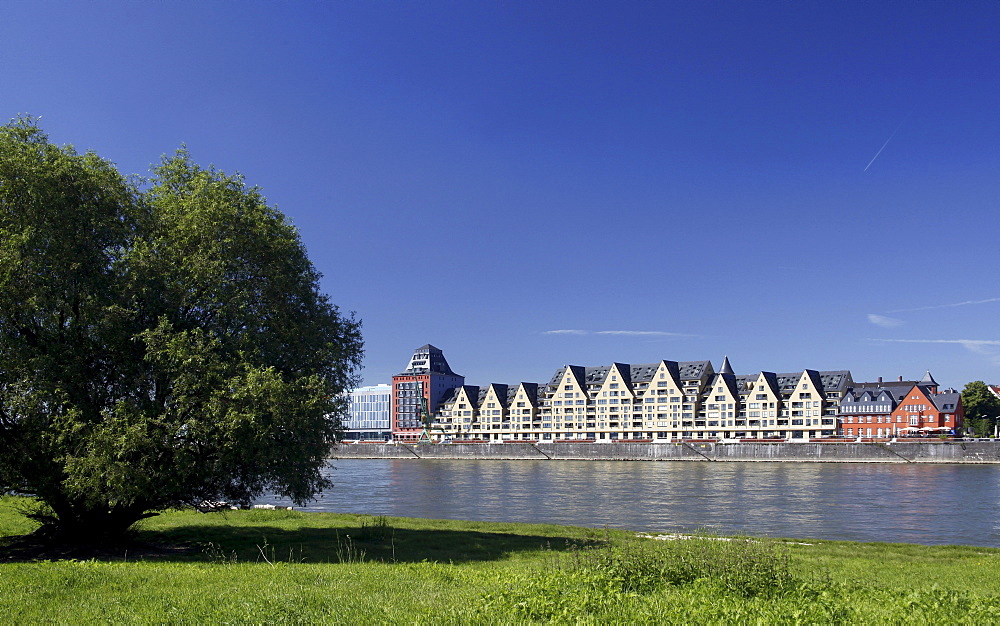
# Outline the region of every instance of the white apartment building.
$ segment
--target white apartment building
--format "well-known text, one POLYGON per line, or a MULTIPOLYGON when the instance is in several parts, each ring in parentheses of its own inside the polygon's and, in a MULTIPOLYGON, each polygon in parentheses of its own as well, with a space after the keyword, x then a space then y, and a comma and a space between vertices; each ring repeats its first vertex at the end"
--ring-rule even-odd
POLYGON ((510 385, 494 383, 484 387, 465 385, 453 389, 442 401, 433 431, 436 439, 503 441, 564 440, 617 441, 642 440, 682 441, 704 439, 776 439, 805 440, 837 435, 837 408, 842 396, 854 384, 850 372, 805 370, 792 373, 761 372, 753 375, 735 375, 727 357, 717 373, 709 361, 676 362, 667 360, 636 365, 622 363, 593 367, 568 365, 557 370, 548 384, 524 383, 510 385))

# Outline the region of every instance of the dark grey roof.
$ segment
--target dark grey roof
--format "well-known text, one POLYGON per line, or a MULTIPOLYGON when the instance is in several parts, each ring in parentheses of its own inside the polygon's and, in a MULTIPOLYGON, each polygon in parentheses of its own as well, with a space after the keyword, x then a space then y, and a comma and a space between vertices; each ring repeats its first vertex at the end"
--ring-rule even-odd
POLYGON ((724 356, 724 361, 718 373, 721 374, 730 374, 734 375, 734 371, 732 369, 728 356, 724 356))
POLYGON ((608 365, 609 366, 585 367, 584 370, 584 378, 587 385, 602 384, 610 372, 612 366, 608 365))
POLYGON ((857 389, 860 388, 879 388, 893 386, 908 386, 908 388, 912 388, 914 386, 919 384, 919 381, 913 380, 902 380, 898 380, 875 382, 855 382, 850 386, 857 389))
POLYGON ((884 387, 866 387, 859 389, 849 389, 841 400, 839 406, 843 413, 859 412, 872 413, 890 413, 897 407, 899 402, 913 386, 888 385, 884 387), (868 404, 873 403, 884 403, 888 401, 888 409, 883 411, 874 411, 868 404), (864 409, 856 408, 862 405, 866 405, 864 409))
POLYGON ((411 359, 405 370, 399 375, 428 374, 436 374, 452 376, 459 376, 452 371, 441 350, 428 343, 415 350, 411 359))
POLYGON ((897 399, 890 390, 883 388, 869 388, 847 393, 844 398, 846 402, 864 402, 889 401, 895 404, 897 399))
POLYGON ((655 373, 659 367, 660 363, 652 363, 648 364, 633 364, 630 368, 630 378, 632 383, 649 382, 652 380, 655 373))
POLYGON ((932 394, 928 394, 928 396, 934 403, 938 410, 952 412, 956 410, 961 398, 961 394, 958 392, 944 392, 946 393, 932 394))
POLYGON ((910 390, 916 385, 909 381, 900 382, 886 383, 881 385, 866 383, 862 383, 861 386, 856 385, 850 390, 855 398, 859 397, 860 393, 867 391, 874 391, 885 390, 891 395, 895 403, 903 399, 910 390))
POLYGON ((837 370, 833 371, 818 371, 824 392, 837 391, 843 392, 854 383, 850 370, 837 370))
MULTIPOLYGON (((816 389, 823 392, 838 391, 846 391, 852 381, 850 370, 821 371, 806 369, 804 371, 816 389)), ((785 373, 760 372, 773 378, 775 389, 779 394, 791 393, 797 385, 803 372, 785 373)), ((755 381, 759 375, 741 375, 736 378, 746 381, 755 381)))
POLYGON ((758 376, 756 375, 736 375, 734 379, 738 393, 747 393, 749 384, 755 382, 758 376))
POLYGON ((797 386, 801 373, 780 373, 778 374, 774 374, 779 393, 789 393, 797 386))
POLYGON ((925 375, 919 384, 924 385, 930 385, 937 386, 938 384, 934 379, 931 374, 929 370, 927 370, 925 375))
POLYGON ((444 393, 439 403, 442 406, 446 404, 455 400, 457 396, 459 388, 448 388, 444 393))
POLYGON ((707 361, 678 362, 677 364, 681 381, 682 380, 709 378, 715 373, 711 362, 706 360, 707 361))

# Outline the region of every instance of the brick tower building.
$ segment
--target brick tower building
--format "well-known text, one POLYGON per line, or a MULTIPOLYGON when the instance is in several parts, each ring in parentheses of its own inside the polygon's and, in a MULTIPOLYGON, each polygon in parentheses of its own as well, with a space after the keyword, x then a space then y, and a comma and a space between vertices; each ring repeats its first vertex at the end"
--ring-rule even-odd
POLYGON ((431 415, 435 413, 441 400, 449 390, 464 384, 464 377, 453 372, 440 349, 428 344, 416 349, 405 371, 392 377, 392 394, 391 425, 393 439, 401 441, 417 441, 424 427, 422 421, 422 399, 426 402, 427 410, 431 415))

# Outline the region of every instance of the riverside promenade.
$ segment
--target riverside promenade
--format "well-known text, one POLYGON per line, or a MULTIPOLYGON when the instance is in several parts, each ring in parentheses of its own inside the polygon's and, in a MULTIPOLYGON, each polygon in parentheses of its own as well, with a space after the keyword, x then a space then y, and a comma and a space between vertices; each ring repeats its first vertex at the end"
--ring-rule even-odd
POLYGON ((667 443, 635 442, 591 443, 580 442, 454 443, 442 444, 420 443, 360 443, 340 444, 331 450, 330 459, 412 459, 581 460, 747 462, 912 463, 1000 464, 1000 440, 989 441, 905 442, 848 442, 808 443, 771 442, 763 443, 671 442, 667 443))

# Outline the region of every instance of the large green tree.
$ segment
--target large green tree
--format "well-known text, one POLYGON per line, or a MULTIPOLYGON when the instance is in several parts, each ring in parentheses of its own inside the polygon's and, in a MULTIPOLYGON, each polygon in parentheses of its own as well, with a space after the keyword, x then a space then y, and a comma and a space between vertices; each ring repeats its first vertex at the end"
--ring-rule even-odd
POLYGON ((967 384, 961 393, 961 397, 965 418, 965 430, 978 436, 991 436, 1000 416, 1000 399, 997 398, 983 381, 974 381, 967 384))
POLYGON ((0 128, 0 489, 33 495, 42 505, 35 513, 46 531, 68 538, 114 538, 157 509, 212 500, 247 503, 268 489, 301 503, 328 485, 320 471, 346 408, 342 393, 355 384, 362 354, 360 322, 340 312, 319 289, 319 278, 294 227, 239 177, 194 164, 185 150, 163 160, 147 182, 128 179, 106 160, 52 144, 32 119, 20 118, 0 128))

